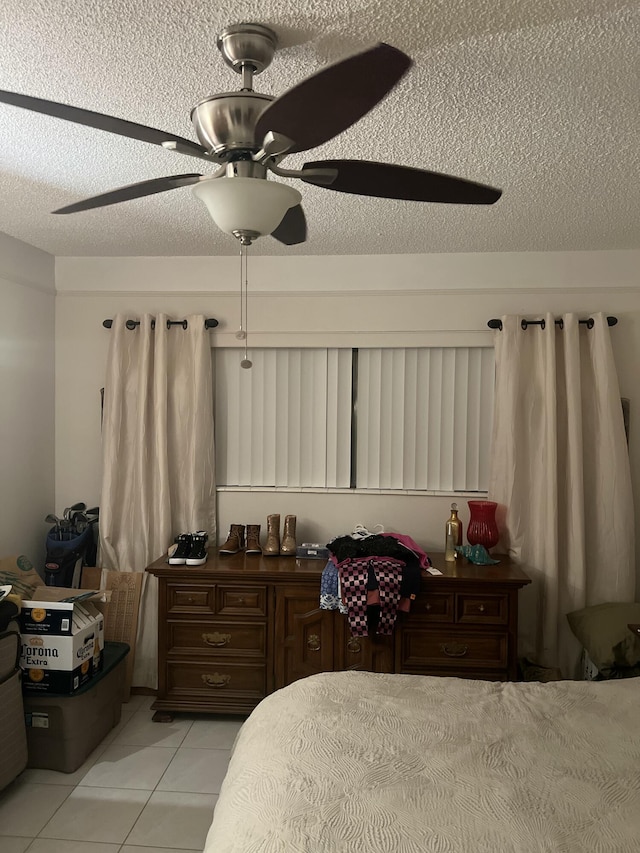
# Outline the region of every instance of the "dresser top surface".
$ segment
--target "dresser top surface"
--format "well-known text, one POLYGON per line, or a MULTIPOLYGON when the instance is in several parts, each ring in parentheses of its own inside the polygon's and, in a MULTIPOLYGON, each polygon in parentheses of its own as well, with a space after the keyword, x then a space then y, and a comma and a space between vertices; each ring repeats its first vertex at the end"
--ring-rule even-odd
MULTIPOLYGON (((228 580, 235 578, 268 580, 278 578, 290 580, 320 576, 326 564, 325 560, 275 556, 247 555, 244 551, 231 555, 219 553, 217 548, 209 548, 207 563, 196 567, 167 564, 167 554, 147 566, 147 571, 160 577, 174 577, 178 575, 182 578, 228 580)), ((460 558, 454 562, 445 562, 443 553, 428 552, 434 567, 441 571, 442 575, 432 575, 423 571, 424 579, 434 584, 454 580, 465 580, 477 582, 513 584, 518 587, 530 583, 530 579, 518 565, 505 555, 494 555, 500 562, 495 565, 480 566, 472 564, 465 558, 460 558)))

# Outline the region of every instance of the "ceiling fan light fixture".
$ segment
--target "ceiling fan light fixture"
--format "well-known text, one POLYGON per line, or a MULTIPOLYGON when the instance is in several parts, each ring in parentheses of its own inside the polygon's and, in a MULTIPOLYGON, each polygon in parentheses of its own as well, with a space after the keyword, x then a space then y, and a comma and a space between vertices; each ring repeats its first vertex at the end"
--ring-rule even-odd
POLYGON ((287 185, 271 180, 247 177, 221 177, 199 182, 193 189, 193 194, 205 204, 215 224, 224 232, 236 235, 246 233, 260 236, 270 234, 278 227, 288 210, 300 203, 302 196, 297 190, 287 185))

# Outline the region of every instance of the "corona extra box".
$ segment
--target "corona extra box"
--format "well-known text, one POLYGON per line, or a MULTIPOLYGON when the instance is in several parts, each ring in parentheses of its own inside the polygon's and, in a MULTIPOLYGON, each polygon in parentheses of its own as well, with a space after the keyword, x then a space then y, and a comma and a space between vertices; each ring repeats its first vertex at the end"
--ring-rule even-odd
POLYGON ((23 691, 30 694, 51 693, 65 694, 71 693, 83 686, 101 670, 104 645, 104 622, 102 593, 83 593, 79 590, 56 587, 40 587, 35 590, 33 600, 24 601, 21 616, 21 657, 20 664, 23 670, 23 691))

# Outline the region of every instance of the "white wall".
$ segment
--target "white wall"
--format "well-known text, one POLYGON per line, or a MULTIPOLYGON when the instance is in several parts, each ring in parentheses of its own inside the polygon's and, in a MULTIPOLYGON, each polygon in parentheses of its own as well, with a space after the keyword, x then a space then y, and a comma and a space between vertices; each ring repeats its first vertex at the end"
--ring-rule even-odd
POLYGON ((25 553, 39 570, 43 569, 46 534, 49 528, 44 522, 45 515, 54 511, 54 448, 55 444, 54 395, 54 316, 55 300, 54 257, 0 232, 0 556, 25 553))
MULTIPOLYGON (((640 417, 637 410, 640 373, 640 251, 397 256, 295 257, 251 257, 249 265, 249 343, 255 346, 342 345, 480 345, 492 342, 486 321, 501 314, 579 311, 584 315, 600 310, 620 318, 611 335, 623 394, 631 399, 631 461, 637 507, 636 518, 640 519, 640 417)), ((56 263, 56 428, 56 505, 63 506, 77 500, 100 502, 100 427, 99 390, 102 385, 109 337, 101 322, 117 312, 167 312, 176 318, 198 311, 220 320, 220 327, 211 334, 212 346, 238 346, 234 334, 239 325, 238 258, 57 258, 56 263)), ((298 541, 325 541, 359 523, 407 532, 425 547, 442 551, 444 525, 451 497, 269 492, 222 492, 219 496, 219 533, 222 540, 230 523, 263 523, 271 511, 298 515, 298 541)), ((461 499, 463 521, 469 517, 465 499, 461 499)))

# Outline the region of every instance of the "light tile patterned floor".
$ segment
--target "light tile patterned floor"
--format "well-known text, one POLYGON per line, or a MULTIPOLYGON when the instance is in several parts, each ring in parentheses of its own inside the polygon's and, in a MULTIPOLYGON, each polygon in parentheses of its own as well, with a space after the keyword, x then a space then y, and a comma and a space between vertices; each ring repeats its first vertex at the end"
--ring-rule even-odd
POLYGON ((122 719, 76 772, 68 774, 48 770, 26 769, 0 796, 0 852, 5 853, 171 853, 175 851, 202 851, 220 786, 224 777, 233 743, 242 723, 241 717, 226 718, 180 715, 171 724, 153 723, 150 708, 153 697, 133 695, 122 711, 122 719))

